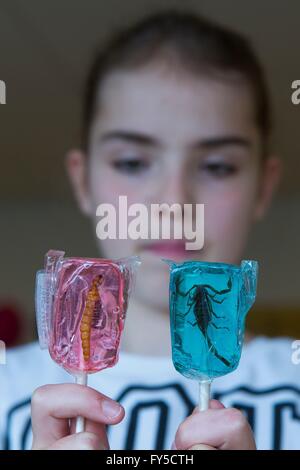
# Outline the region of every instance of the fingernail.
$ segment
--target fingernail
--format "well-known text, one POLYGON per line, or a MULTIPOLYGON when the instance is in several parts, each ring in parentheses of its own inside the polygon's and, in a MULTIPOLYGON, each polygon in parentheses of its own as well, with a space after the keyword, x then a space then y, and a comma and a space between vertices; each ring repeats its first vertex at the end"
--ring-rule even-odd
POLYGON ((121 406, 113 401, 105 400, 102 404, 102 408, 104 413, 106 416, 107 417, 111 419, 115 418, 120 414, 121 410, 121 406))

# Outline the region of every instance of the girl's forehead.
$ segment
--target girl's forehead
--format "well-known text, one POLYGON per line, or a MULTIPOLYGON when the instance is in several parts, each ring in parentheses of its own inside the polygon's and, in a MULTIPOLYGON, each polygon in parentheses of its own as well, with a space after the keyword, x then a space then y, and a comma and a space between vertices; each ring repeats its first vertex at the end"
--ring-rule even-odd
POLYGON ((155 133, 165 131, 169 128, 174 133, 181 133, 207 132, 239 130, 241 132, 249 132, 254 126, 254 110, 249 88, 245 82, 204 76, 194 76, 185 73, 181 75, 159 69, 148 67, 131 71, 117 71, 110 74, 99 86, 97 111, 94 124, 98 127, 125 127, 136 129, 142 128, 155 133))

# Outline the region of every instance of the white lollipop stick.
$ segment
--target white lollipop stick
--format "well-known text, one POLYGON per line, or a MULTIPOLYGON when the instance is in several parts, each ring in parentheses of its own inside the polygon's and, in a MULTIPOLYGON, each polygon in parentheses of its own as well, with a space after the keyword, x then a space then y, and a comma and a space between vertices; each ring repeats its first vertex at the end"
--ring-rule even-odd
POLYGON ((204 411, 208 409, 209 408, 210 394, 211 380, 201 380, 199 383, 199 400, 198 407, 199 411, 204 411))
MULTIPOLYGON (((85 418, 81 416, 77 416, 76 419, 76 425, 75 432, 77 433, 84 432, 85 428, 85 418)), ((87 386, 87 375, 86 373, 82 373, 75 376, 75 383, 78 384, 87 386)))

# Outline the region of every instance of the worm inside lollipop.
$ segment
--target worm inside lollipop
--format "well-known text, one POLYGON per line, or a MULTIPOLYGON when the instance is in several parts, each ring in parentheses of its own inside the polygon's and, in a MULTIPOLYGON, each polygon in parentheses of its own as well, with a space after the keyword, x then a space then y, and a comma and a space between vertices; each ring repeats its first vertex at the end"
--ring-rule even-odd
MULTIPOLYGON (((36 283, 36 310, 37 322, 40 345, 42 349, 48 348, 51 358, 75 377, 76 382, 83 385, 87 385, 87 375, 115 365, 118 361, 121 336, 124 326, 129 296, 137 267, 140 263, 139 258, 135 256, 119 260, 112 260, 92 258, 64 258, 64 252, 51 250, 45 256, 45 269, 37 272, 36 283)), ((78 416, 76 424, 76 432, 83 431, 84 427, 84 419, 78 416)))
POLYGON ((204 410, 208 408, 210 393, 210 384, 214 378, 230 373, 237 368, 240 359, 245 327, 245 318, 255 299, 256 292, 258 265, 256 261, 242 261, 241 266, 219 263, 214 263, 195 261, 176 263, 170 260, 164 260, 170 266, 170 287, 169 291, 172 353, 173 364, 178 372, 189 378, 198 380, 200 384, 199 409, 204 410))

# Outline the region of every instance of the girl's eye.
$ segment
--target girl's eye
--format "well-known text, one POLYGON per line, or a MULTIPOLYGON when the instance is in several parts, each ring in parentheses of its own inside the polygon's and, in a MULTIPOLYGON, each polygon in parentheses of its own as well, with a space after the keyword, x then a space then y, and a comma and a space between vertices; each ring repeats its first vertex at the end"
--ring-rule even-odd
POLYGON ((119 171, 123 173, 132 174, 137 174, 142 172, 148 169, 149 167, 149 162, 145 160, 136 158, 132 158, 128 159, 122 159, 113 161, 113 167, 119 171))
POLYGON ((238 168, 234 165, 228 163, 218 162, 212 162, 210 163, 205 163, 200 166, 200 169, 205 171, 206 172, 207 172, 213 176, 222 178, 223 177, 230 176, 236 173, 238 168))

